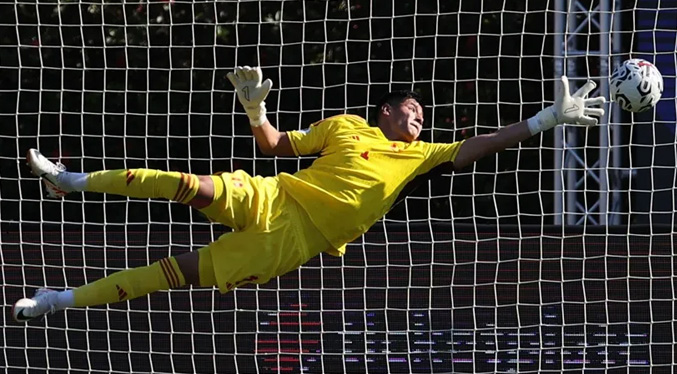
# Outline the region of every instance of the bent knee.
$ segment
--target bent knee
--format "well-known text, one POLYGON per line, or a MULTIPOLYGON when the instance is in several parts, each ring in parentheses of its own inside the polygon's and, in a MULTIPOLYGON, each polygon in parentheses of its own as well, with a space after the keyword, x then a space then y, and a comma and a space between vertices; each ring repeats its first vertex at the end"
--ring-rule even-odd
POLYGON ((214 200, 214 182, 211 176, 198 176, 198 181, 199 185, 195 196, 186 204, 197 209, 203 209, 210 205, 214 200))
POLYGON ((183 275, 187 284, 198 286, 199 284, 199 269, 198 265, 199 261, 199 257, 198 252, 192 251, 193 252, 188 252, 175 257, 179 270, 183 275))

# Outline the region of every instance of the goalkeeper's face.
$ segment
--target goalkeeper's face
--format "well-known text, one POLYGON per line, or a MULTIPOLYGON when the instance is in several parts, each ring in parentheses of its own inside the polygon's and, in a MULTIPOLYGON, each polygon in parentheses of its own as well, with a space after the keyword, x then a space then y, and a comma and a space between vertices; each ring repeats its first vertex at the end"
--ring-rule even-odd
POLYGON ((395 139, 390 140, 398 140, 407 142, 411 142, 417 139, 421 132, 423 125, 423 108, 414 98, 408 98, 397 105, 391 106, 388 114, 385 118, 387 127, 389 128, 389 133, 393 135, 395 139))

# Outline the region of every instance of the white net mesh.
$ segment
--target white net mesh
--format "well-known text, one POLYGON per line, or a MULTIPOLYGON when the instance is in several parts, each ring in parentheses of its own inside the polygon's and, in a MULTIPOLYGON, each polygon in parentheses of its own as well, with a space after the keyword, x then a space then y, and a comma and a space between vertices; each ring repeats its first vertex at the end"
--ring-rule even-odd
POLYGON ((566 73, 578 84, 591 77, 604 89, 606 67, 633 55, 656 63, 666 82, 662 101, 648 114, 632 116, 612 110, 599 129, 568 128, 545 133, 457 174, 431 182, 395 208, 365 236, 349 246, 346 257, 319 256, 299 270, 259 287, 248 286, 226 295, 203 289, 162 292, 124 303, 61 312, 21 327, 4 314, 0 367, 21 370, 92 372, 486 372, 553 372, 604 369, 614 372, 670 371, 674 363, 675 283, 675 60, 677 1, 592 2, 368 1, 293 1, 153 2, 18 2, 0 5, 0 162, 0 254, 5 308, 39 287, 73 288, 116 271, 199 248, 226 231, 187 207, 158 200, 150 201, 87 193, 69 195, 63 202, 45 199, 39 183, 21 162, 27 149, 34 146, 74 171, 142 167, 204 174, 240 169, 263 176, 307 167, 313 158, 267 158, 258 153, 245 117, 224 74, 238 65, 260 65, 275 86, 267 100, 269 118, 282 130, 300 129, 326 116, 348 112, 371 118, 375 99, 392 89, 416 89, 427 100, 425 141, 452 142, 524 119, 551 101, 555 76, 566 73))

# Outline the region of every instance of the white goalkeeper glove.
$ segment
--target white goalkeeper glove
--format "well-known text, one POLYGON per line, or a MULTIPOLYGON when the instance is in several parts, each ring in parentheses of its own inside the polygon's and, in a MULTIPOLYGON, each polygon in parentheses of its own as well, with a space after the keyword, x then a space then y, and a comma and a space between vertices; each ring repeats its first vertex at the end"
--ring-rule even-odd
POLYGON ((595 116, 602 117, 605 113, 603 108, 592 108, 590 106, 601 105, 606 102, 605 97, 585 98, 597 86, 594 82, 590 80, 572 95, 570 95, 568 77, 562 76, 561 81, 557 86, 556 96, 554 104, 545 108, 539 112, 533 117, 527 120, 528 126, 532 135, 548 130, 559 124, 566 123, 593 126, 598 123, 597 119, 589 116, 595 116))
POLYGON ((254 67, 244 66, 242 67, 236 67, 235 72, 228 73, 227 77, 233 85, 236 91, 239 101, 242 104, 253 128, 260 126, 267 121, 266 114, 265 100, 272 86, 272 82, 269 78, 262 82, 262 72, 260 67, 254 67))

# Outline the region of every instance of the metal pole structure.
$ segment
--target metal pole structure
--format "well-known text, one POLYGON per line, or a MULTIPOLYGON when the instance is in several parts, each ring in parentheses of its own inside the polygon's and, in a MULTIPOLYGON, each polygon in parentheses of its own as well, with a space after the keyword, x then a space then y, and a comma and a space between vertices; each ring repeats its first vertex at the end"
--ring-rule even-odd
MULTIPOLYGON (((609 198, 608 194, 609 188, 609 160, 610 146, 609 141, 611 129, 609 125, 609 113, 607 113, 600 119, 599 138, 599 225, 608 225, 609 198)), ((611 27, 610 16, 610 8, 609 0, 601 0, 599 5, 600 13, 600 53, 599 57, 600 71, 600 79, 599 94, 607 98, 609 97, 609 86, 607 77, 610 77, 608 61, 611 41, 610 36, 611 27)), ((613 172, 613 167, 610 171, 613 172)))
MULTIPOLYGON (((585 188, 585 177, 583 172, 583 179, 579 179, 576 167, 578 162, 581 166, 585 166, 585 161, 581 162, 577 150, 577 142, 578 128, 571 126, 565 126, 564 152, 566 188, 565 196, 566 206, 566 222, 569 226, 577 224, 577 215, 580 206, 578 188, 585 188)), ((568 1, 567 12, 564 16, 567 20, 566 41, 564 46, 565 50, 564 53, 567 60, 567 68, 566 75, 570 78, 578 78, 577 64, 576 63, 581 54, 577 47, 576 33, 578 28, 579 21, 575 15, 577 8, 578 1, 568 1)), ((585 199, 585 193, 582 198, 585 199)))
MULTIPOLYGON (((554 224, 559 225, 564 224, 565 211, 563 211, 565 195, 563 189, 563 176, 562 172, 564 153, 564 128, 560 126, 554 129, 554 200, 554 224)), ((554 22, 555 26, 554 43, 554 77, 556 79, 564 74, 563 68, 565 41, 564 32, 565 34, 566 16, 565 0, 558 0, 555 4, 555 16, 554 22)), ((556 94, 556 90, 552 93, 556 94)))
MULTIPOLYGON (((617 225, 621 225, 621 195, 620 191, 622 180, 623 171, 622 170, 621 150, 619 146, 622 145, 620 119, 621 121, 621 110, 619 105, 610 105, 609 118, 608 123, 612 132, 612 164, 611 205, 610 224, 617 225)), ((612 17, 611 19, 612 23, 611 27, 613 31, 611 42, 612 42, 612 53, 611 58, 612 66, 611 70, 620 63, 621 57, 620 57, 622 42, 621 36, 622 20, 622 11, 615 12, 618 9, 622 9, 620 0, 613 1, 612 17)))
MULTIPOLYGON (((600 133, 597 139, 599 150, 596 154, 579 149, 579 131, 587 131, 579 127, 568 125, 556 131, 554 144, 555 160, 554 182, 555 198, 554 204, 555 224, 566 224, 570 225, 618 223, 618 215, 620 196, 618 192, 618 169, 621 163, 619 150, 613 144, 620 144, 620 135, 617 126, 609 126, 619 114, 611 112, 600 119, 600 133)), ((573 90, 583 82, 590 78, 600 81, 599 90, 591 95, 609 96, 608 78, 612 28, 616 29, 621 26, 617 17, 612 24, 612 15, 619 17, 613 11, 618 0, 600 0, 598 7, 594 9, 589 8, 590 4, 574 0, 557 0, 555 4, 554 72, 556 80, 565 73, 569 78, 573 90), (579 68, 595 61, 599 63, 599 77, 591 77, 589 71, 579 72, 579 68), (599 50, 594 50, 589 47, 596 44, 590 40, 599 36, 599 50)), ((614 52, 619 48, 618 33, 614 33, 614 52)), ((594 140, 586 138, 585 143, 594 140)), ((580 144, 581 149, 588 144, 580 144)))

